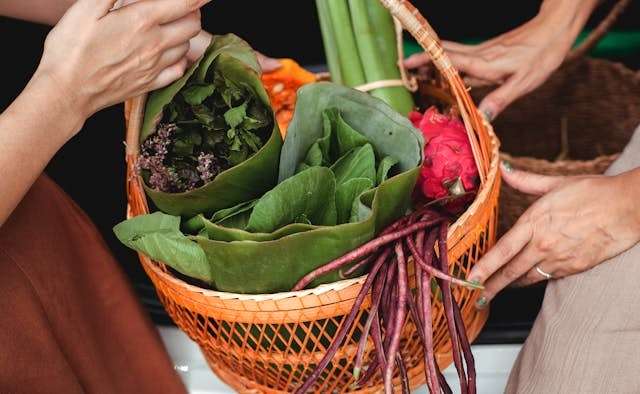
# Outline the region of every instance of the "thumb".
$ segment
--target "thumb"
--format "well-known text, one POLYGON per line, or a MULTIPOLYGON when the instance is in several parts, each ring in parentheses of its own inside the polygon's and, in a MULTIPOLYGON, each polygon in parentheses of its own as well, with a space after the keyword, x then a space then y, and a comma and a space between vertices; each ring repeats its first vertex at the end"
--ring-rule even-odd
POLYGON ((487 118, 490 122, 494 119, 509 105, 518 98, 527 93, 525 80, 526 76, 525 74, 516 73, 507 79, 504 84, 489 94, 483 99, 478 108, 487 118))
POLYGON ((565 177, 561 176, 550 176, 531 173, 514 169, 508 162, 502 162, 502 172, 503 180, 511 187, 523 193, 533 195, 542 195, 547 193, 565 182, 565 177))

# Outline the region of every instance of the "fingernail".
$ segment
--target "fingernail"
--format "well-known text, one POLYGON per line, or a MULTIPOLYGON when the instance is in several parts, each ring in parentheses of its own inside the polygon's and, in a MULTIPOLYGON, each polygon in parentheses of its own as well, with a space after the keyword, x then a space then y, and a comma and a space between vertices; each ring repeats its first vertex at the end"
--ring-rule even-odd
POLYGON ((483 309, 487 306, 488 302, 487 298, 483 296, 476 301, 475 305, 477 309, 483 309))
POLYGON ((506 161, 502 161, 502 166, 505 171, 510 173, 511 172, 513 171, 513 167, 510 162, 506 161))
POLYGON ((491 110, 487 109, 483 109, 479 112, 481 112, 487 122, 492 122, 493 118, 493 113, 491 110))

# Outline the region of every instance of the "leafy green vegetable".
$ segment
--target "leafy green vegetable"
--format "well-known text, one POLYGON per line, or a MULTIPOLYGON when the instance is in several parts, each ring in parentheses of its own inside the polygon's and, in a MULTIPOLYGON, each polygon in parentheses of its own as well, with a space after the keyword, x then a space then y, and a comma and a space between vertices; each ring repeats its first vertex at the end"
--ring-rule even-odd
POLYGON ((231 130, 233 130, 240 125, 241 125, 247 116, 247 104, 246 102, 241 105, 230 109, 224 114, 224 118, 227 124, 230 126, 231 130))
MULTIPOLYGON (((205 254, 212 273, 211 285, 221 291, 244 293, 270 293, 289 290, 303 276, 312 270, 370 240, 389 223, 406 212, 422 159, 422 137, 407 119, 396 113, 381 101, 358 91, 327 83, 318 83, 299 90, 297 105, 280 158, 280 182, 259 198, 249 198, 218 210, 212 214, 203 211, 184 223, 182 228, 205 254)), ((330 273, 318 279, 313 285, 340 280, 337 273, 330 273)), ((191 257, 185 254, 180 260, 184 264, 191 257)), ((129 247, 140 247, 129 243, 129 247)), ((157 217, 148 220, 161 220, 157 217)))
POLYGON ((338 223, 346 223, 351 221, 352 213, 357 202, 357 198, 364 192, 374 187, 374 183, 369 178, 353 178, 341 184, 337 189, 336 194, 336 199, 337 217, 338 223))
MULTIPOLYGON (((211 96, 215 90, 215 85, 211 84, 193 84, 193 85, 186 87, 181 93, 186 103, 190 105, 198 105, 202 104, 204 100, 211 96)), ((172 117, 170 121, 172 121, 177 117, 172 117)))
POLYGON ((335 193, 336 183, 335 178, 330 169, 323 167, 312 167, 282 182, 260 199, 254 208, 249 220, 246 230, 252 232, 270 233, 289 224, 296 223, 303 223, 319 225, 336 225, 335 193))
POLYGON ((203 57, 188 70, 184 77, 165 88, 152 92, 147 102, 141 136, 142 155, 139 163, 147 194, 162 212, 189 218, 201 213, 210 214, 259 197, 276 185, 279 156, 282 142, 267 95, 262 85, 259 67, 253 51, 245 42, 233 35, 215 36, 203 57))
POLYGON ((377 183, 381 183, 387 179, 391 170, 398 162, 398 160, 391 156, 384 157, 379 166, 377 172, 377 183))
POLYGON ((203 251, 199 246, 184 235, 180 230, 180 218, 164 214, 160 212, 136 217, 114 226, 114 231, 119 240, 129 247, 139 251, 156 260, 164 262, 182 274, 211 283, 213 277, 210 266, 203 251))
POLYGON ((354 178, 365 178, 370 180, 372 184, 376 181, 375 155, 372 147, 369 143, 363 146, 355 148, 339 159, 331 167, 331 168, 335 175, 337 185, 341 185, 346 182, 354 178))
POLYGON ((295 130, 301 129, 305 132, 298 132, 296 137, 289 137, 289 131, 281 155, 279 179, 281 181, 295 174, 299 163, 303 161, 309 148, 324 134, 323 115, 325 109, 338 108, 346 124, 363 135, 374 148, 378 157, 391 156, 398 160, 397 167, 400 172, 409 171, 417 166, 422 157, 423 138, 413 127, 408 120, 380 101, 365 94, 356 94, 354 90, 325 82, 304 86, 299 91, 295 114, 290 126, 295 130))

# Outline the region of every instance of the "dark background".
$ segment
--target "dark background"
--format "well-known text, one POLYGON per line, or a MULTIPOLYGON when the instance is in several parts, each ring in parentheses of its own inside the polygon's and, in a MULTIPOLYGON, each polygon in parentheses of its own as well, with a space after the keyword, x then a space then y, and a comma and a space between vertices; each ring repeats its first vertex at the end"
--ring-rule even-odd
MULTIPOLYGON (((95 221, 123 268, 130 277, 143 303, 157 323, 170 323, 134 254, 119 244, 111 233, 111 227, 123 219, 125 209, 124 168, 124 125, 121 105, 100 112, 87 121, 83 131, 63 148, 50 163, 47 171, 95 221)), ((203 9, 203 26, 212 33, 233 32, 246 39, 258 50, 275 57, 291 57, 306 65, 316 65, 324 63, 321 39, 313 0, 281 0, 274 2, 247 0, 215 0, 203 9)), ((539 6, 539 1, 436 1, 414 0, 442 38, 454 40, 494 36, 517 26, 534 16, 539 6)), ((48 27, 0 18, 0 35, 4 54, 0 74, 0 109, 4 110, 22 89, 37 66, 48 27)), ((540 305, 543 289, 535 288, 526 290, 511 290, 506 292, 494 303, 491 318, 481 338, 485 342, 521 342, 527 333, 540 305)), ((640 29, 640 5, 635 1, 615 29, 640 29)), ((598 21, 606 10, 607 5, 594 15, 590 25, 598 21)))

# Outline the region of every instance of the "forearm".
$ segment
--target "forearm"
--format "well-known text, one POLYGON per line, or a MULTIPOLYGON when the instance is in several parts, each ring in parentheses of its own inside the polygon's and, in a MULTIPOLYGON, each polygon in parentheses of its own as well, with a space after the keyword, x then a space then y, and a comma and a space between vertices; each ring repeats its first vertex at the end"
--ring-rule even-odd
POLYGON ((600 1, 601 0, 544 0, 540 9, 539 16, 546 18, 548 23, 564 25, 569 29, 568 32, 574 39, 581 32, 590 16, 600 1))
POLYGON ((53 156, 65 142, 79 130, 84 120, 81 115, 73 110, 73 106, 57 90, 55 82, 40 74, 36 74, 21 94, 0 116, 0 189, 2 197, 0 201, 0 226, 3 224, 53 156))
POLYGON ((76 0, 2 0, 0 3, 0 15, 28 21, 54 26, 66 11, 76 0))

